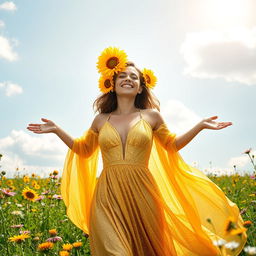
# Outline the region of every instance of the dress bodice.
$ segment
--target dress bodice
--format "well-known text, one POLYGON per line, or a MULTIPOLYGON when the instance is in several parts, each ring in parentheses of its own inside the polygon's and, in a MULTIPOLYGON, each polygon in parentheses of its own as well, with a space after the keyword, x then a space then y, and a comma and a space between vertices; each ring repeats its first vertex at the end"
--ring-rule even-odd
POLYGON ((113 164, 122 163, 132 163, 147 166, 150 155, 151 148, 152 144, 153 136, 151 125, 145 120, 142 118, 130 128, 127 134, 126 139, 124 146, 123 145, 120 134, 114 126, 107 120, 104 124, 100 130, 99 135, 99 144, 101 151, 102 156, 103 166, 106 167, 113 164))

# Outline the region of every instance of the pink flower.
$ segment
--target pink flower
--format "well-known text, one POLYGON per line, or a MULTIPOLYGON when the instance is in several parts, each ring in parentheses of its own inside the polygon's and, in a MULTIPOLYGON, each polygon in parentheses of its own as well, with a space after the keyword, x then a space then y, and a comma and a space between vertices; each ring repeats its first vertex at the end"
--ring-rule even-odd
POLYGON ((252 179, 256 179, 256 176, 253 175, 249 177, 252 179))
POLYGON ((22 230, 18 233, 23 234, 30 234, 30 231, 28 230, 22 230))
POLYGON ((251 152, 251 148, 247 149, 245 152, 244 150, 244 154, 249 154, 251 152))
POLYGON ((6 189, 0 189, 4 195, 9 196, 13 196, 17 193, 10 191, 12 190, 6 189))
POLYGON ((9 227, 14 228, 20 228, 24 226, 23 224, 18 224, 16 225, 12 225, 9 227))
POLYGON ((62 199, 62 196, 60 195, 55 194, 51 197, 57 199, 62 199))
POLYGON ((44 199, 45 197, 42 195, 39 196, 39 197, 34 200, 36 201, 40 201, 44 199))
POLYGON ((58 241, 62 241, 62 238, 58 236, 54 236, 56 237, 51 237, 46 240, 47 242, 51 242, 56 243, 58 241))

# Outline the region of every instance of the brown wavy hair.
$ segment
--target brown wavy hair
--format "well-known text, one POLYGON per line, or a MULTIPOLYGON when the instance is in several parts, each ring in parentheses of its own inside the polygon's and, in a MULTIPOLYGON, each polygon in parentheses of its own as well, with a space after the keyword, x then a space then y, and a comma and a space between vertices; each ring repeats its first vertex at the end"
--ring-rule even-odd
MULTIPOLYGON (((135 68, 138 72, 139 73, 140 85, 141 85, 143 89, 141 93, 136 95, 135 99, 134 104, 136 108, 145 109, 149 108, 153 109, 156 108, 159 112, 160 110, 160 103, 156 96, 151 91, 151 90, 146 87, 144 78, 142 72, 136 67, 134 63, 130 61, 126 63, 126 66, 131 66, 135 68)), ((93 104, 93 108, 95 109, 95 114, 96 112, 103 113, 109 113, 117 109, 117 98, 116 93, 115 91, 111 91, 109 92, 101 95, 95 100, 93 104)), ((115 84, 118 73, 113 76, 113 80, 114 84, 115 84)))

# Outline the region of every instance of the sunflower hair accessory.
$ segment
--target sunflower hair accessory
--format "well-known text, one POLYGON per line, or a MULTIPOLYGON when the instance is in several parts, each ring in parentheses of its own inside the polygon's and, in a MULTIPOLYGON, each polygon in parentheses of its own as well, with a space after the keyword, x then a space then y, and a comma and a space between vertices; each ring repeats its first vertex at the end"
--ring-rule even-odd
MULTIPOLYGON (((101 73, 101 77, 99 79, 99 84, 98 86, 101 92, 105 94, 111 91, 113 91, 114 85, 113 76, 121 71, 126 68, 128 60, 127 58, 127 54, 122 50, 116 47, 108 47, 103 50, 101 54, 98 58, 97 67, 99 73, 101 73)), ((155 86, 157 79, 152 71, 148 69, 143 69, 143 71, 142 72, 146 87, 151 89, 155 86)))

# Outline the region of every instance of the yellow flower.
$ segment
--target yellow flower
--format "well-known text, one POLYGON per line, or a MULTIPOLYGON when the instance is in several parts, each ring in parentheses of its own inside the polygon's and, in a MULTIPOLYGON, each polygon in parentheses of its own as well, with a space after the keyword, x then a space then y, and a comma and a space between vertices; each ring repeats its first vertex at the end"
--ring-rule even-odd
POLYGON ((58 170, 54 170, 53 173, 53 175, 58 175, 58 170))
POLYGON ((63 250, 68 251, 70 251, 73 247, 73 245, 71 244, 63 244, 62 246, 63 250))
POLYGON ((55 229, 51 229, 50 231, 49 229, 49 234, 52 236, 56 236, 57 234, 57 230, 55 229))
POLYGON ((23 234, 15 236, 8 238, 8 240, 10 240, 11 242, 15 242, 20 243, 25 240, 25 239, 31 237, 27 234, 23 234))
POLYGON ((38 194, 33 190, 28 187, 27 187, 24 189, 23 190, 22 194, 24 198, 31 201, 35 201, 36 198, 38 198, 38 194))
POLYGON ((37 182, 33 180, 31 183, 32 186, 34 187, 37 183, 37 182))
POLYGON ((32 173, 31 177, 34 178, 36 177, 36 174, 34 173, 32 173))
POLYGON ((100 56, 98 58, 97 67, 99 72, 100 72, 105 76, 112 76, 116 73, 120 72, 122 70, 126 67, 127 60, 127 56, 126 53, 118 48, 114 47, 109 47, 105 49, 104 49, 100 56))
POLYGON ((142 71, 145 82, 145 83, 147 87, 152 89, 155 85, 157 81, 157 79, 153 72, 153 71, 144 68, 142 71))
POLYGON ((38 245, 38 250, 43 251, 48 250, 53 248, 54 244, 51 242, 45 242, 43 243, 38 245))
POLYGON ((29 176, 24 176, 23 179, 24 183, 28 183, 30 179, 29 176))
POLYGON ((12 186, 13 185, 13 181, 11 180, 7 180, 7 184, 8 186, 12 186))
POLYGON ((233 235, 240 235, 246 231, 248 229, 244 228, 238 228, 240 229, 235 229, 230 231, 230 234, 233 235))
POLYGON ((224 226, 224 229, 227 235, 228 232, 229 234, 231 230, 236 228, 235 224, 235 220, 234 217, 228 217, 224 226))
POLYGON ((253 223, 249 220, 245 221, 244 220, 243 226, 246 227, 246 228, 251 226, 252 224, 253 223))
POLYGON ((71 254, 67 251, 60 251, 59 254, 59 256, 69 256, 71 254))
POLYGON ((77 248, 82 246, 82 242, 75 242, 72 244, 74 248, 77 248))
POLYGON ((39 188, 40 190, 40 185, 37 184, 33 187, 38 190, 39 188))
POLYGON ((112 89, 113 89, 114 86, 113 79, 111 76, 101 76, 99 80, 99 84, 98 87, 99 87, 101 92, 106 93, 107 93, 112 89))

